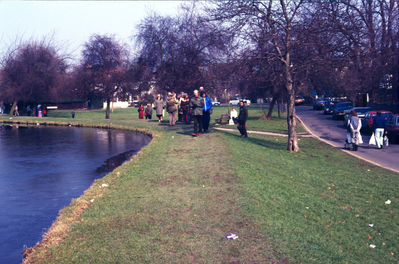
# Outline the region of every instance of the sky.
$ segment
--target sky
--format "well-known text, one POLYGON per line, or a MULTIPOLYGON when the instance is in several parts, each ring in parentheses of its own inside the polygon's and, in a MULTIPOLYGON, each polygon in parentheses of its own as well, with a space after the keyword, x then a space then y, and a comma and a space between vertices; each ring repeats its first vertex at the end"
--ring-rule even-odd
POLYGON ((130 46, 133 47, 132 36, 137 33, 136 28, 140 21, 148 15, 155 12, 161 15, 176 15, 180 6, 183 1, 70 1, 6 1, 0 0, 0 55, 1 57, 8 48, 21 40, 42 40, 43 38, 50 39, 60 47, 62 51, 71 54, 78 61, 83 44, 88 41, 91 35, 96 34, 113 34, 117 40, 130 46))

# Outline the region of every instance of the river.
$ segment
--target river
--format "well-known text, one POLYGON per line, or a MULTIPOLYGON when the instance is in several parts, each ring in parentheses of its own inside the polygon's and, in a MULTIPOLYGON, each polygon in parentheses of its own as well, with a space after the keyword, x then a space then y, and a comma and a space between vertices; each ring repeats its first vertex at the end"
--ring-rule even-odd
POLYGON ((70 203, 71 199, 79 197, 92 183, 96 179, 102 177, 114 168, 136 153, 152 139, 148 136, 128 131, 85 128, 63 127, 42 127, 0 126, 0 263, 21 263, 22 259, 21 251, 26 247, 32 247, 37 242, 56 219, 58 211, 70 203))

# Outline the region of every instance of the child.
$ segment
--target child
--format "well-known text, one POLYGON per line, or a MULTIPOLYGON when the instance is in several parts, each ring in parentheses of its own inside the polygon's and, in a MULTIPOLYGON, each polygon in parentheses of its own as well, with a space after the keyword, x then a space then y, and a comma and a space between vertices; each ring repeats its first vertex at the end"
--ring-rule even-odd
POLYGON ((139 119, 143 119, 144 117, 144 108, 143 104, 140 104, 139 109, 138 107, 139 119))
POLYGON ((146 108, 145 111, 146 119, 150 119, 151 121, 152 117, 152 110, 153 112, 152 107, 153 106, 149 103, 148 103, 146 108))

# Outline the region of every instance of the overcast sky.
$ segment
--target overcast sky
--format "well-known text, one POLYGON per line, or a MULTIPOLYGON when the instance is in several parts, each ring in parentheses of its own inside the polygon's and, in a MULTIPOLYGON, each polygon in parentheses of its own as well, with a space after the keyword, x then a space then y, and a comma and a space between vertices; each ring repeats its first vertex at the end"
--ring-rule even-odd
POLYGON ((0 56, 4 53, 6 49, 17 41, 23 39, 29 39, 40 40, 44 37, 51 37, 64 50, 79 58, 82 45, 87 42, 90 36, 94 34, 114 34, 117 40, 132 45, 131 37, 136 33, 136 26, 145 16, 154 12, 163 15, 173 15, 177 14, 181 1, 6 1, 0 0, 0 56))

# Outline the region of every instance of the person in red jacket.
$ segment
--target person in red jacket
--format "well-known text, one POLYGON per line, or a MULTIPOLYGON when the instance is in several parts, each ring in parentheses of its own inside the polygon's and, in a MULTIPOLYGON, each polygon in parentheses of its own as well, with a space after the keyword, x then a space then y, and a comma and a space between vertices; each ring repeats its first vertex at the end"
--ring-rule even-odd
POLYGON ((143 119, 144 117, 144 108, 143 104, 140 104, 139 109, 138 107, 139 119, 143 119))

